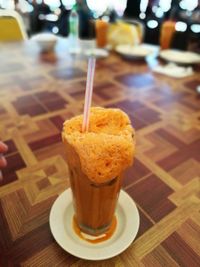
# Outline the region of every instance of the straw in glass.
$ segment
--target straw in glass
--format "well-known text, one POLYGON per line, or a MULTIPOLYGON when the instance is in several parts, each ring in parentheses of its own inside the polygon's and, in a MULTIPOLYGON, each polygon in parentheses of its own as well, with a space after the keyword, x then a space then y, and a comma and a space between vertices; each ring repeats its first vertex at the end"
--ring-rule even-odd
POLYGON ((88 70, 87 77, 86 88, 85 97, 84 110, 83 121, 82 128, 82 132, 87 132, 89 128, 89 127, 90 109, 92 100, 93 86, 94 75, 95 69, 96 60, 94 57, 90 57, 88 63, 88 70))

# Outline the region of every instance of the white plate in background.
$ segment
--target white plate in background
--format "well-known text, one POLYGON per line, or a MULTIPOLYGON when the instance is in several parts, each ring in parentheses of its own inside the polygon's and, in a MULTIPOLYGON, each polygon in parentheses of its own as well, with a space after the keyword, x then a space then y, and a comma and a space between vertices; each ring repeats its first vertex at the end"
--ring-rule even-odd
POLYGON ((107 50, 98 48, 93 48, 91 49, 87 49, 84 53, 85 55, 89 57, 92 56, 93 56, 97 58, 104 58, 108 57, 109 53, 107 50))
POLYGON ((148 56, 149 55, 154 53, 155 52, 151 49, 143 45, 139 45, 135 46, 131 45, 118 45, 114 50, 122 56, 126 58, 133 59, 135 58, 142 59, 148 56))
POLYGON ((200 55, 196 53, 187 51, 183 51, 170 49, 168 49, 160 51, 159 56, 163 59, 169 62, 173 62, 179 64, 195 64, 200 63, 200 55))

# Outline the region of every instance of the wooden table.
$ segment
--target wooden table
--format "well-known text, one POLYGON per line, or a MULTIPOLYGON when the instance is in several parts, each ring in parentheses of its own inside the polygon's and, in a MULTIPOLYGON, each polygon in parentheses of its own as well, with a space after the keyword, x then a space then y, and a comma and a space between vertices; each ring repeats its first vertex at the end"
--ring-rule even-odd
POLYGON ((4 178, 0 185, 0 266, 34 266, 38 267, 71 266, 134 266, 161 267, 185 266, 189 267, 200 266, 200 111, 200 99, 195 90, 200 83, 199 72, 192 76, 180 80, 153 74, 145 62, 134 61, 130 62, 122 60, 119 56, 113 54, 106 59, 98 60, 96 69, 93 105, 108 107, 119 107, 128 113, 136 130, 137 144, 137 152, 134 166, 127 172, 123 187, 136 202, 140 213, 141 222, 139 232, 136 239, 130 247, 121 254, 111 259, 100 262, 92 262, 79 259, 62 250, 53 239, 49 226, 49 213, 52 205, 59 194, 69 187, 69 176, 67 166, 64 159, 64 154, 60 134, 64 120, 82 112, 84 95, 87 61, 83 58, 76 56, 70 56, 67 51, 68 44, 64 41, 60 41, 55 53, 48 54, 40 54, 36 45, 30 43, 24 44, 6 44, 0 46, 0 138, 8 144, 9 150, 6 156, 9 165, 3 172, 4 178))

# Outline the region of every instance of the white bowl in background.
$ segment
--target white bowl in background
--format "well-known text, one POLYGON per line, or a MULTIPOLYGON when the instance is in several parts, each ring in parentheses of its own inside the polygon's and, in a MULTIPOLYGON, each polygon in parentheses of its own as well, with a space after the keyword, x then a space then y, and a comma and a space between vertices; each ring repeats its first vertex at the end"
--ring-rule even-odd
POLYGON ((49 33, 41 33, 36 35, 35 35, 31 37, 31 40, 36 42, 39 46, 42 51, 49 51, 53 50, 57 42, 58 38, 56 35, 49 33))

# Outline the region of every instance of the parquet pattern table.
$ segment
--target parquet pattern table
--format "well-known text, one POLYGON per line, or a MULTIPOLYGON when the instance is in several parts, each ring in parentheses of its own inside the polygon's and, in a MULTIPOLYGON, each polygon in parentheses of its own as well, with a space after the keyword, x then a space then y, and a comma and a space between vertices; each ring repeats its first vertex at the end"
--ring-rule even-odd
POLYGON ((92 262, 78 259, 62 250, 55 242, 50 232, 49 223, 49 213, 52 205, 59 194, 69 187, 69 176, 60 135, 62 124, 64 120, 82 112, 83 106, 87 62, 84 58, 68 55, 66 41, 60 41, 55 54, 42 55, 34 44, 14 44, 0 45, 0 139, 7 143, 9 150, 6 156, 9 166, 3 170, 4 179, 0 183, 0 267, 14 266, 43 267, 66 266, 132 266, 163 267, 184 266, 191 267, 200 266, 200 98, 195 91, 196 86, 200 84, 200 77, 198 67, 195 75, 180 80, 153 74, 147 64, 143 62, 132 62, 124 61, 118 56, 113 54, 106 59, 98 60, 96 69, 93 105, 108 107, 119 107, 128 113, 136 130, 137 146, 137 152, 134 166, 127 171, 123 186, 136 202, 139 209, 141 220, 140 230, 134 243, 122 254, 111 259, 98 262, 92 262))

